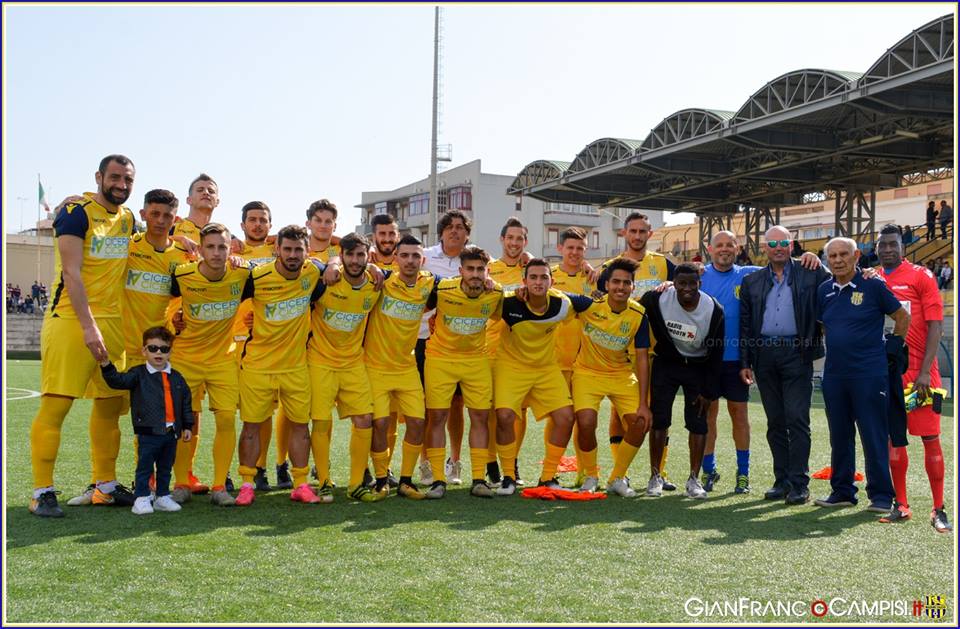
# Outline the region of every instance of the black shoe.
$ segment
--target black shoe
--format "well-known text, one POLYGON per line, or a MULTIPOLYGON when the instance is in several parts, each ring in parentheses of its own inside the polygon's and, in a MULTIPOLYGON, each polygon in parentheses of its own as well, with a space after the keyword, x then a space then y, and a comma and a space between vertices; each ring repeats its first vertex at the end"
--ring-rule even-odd
POLYGON ((136 496, 132 491, 121 484, 118 483, 111 494, 114 499, 113 505, 117 506, 126 507, 132 507, 136 500, 136 496))
POLYGON ((782 500, 786 498, 789 492, 787 488, 783 485, 775 485, 764 493, 764 500, 782 500))
POLYGON ((389 485, 388 482, 388 477, 383 477, 375 479, 374 484, 374 491, 378 493, 382 493, 388 490, 389 485))
POLYGON ((506 476, 501 479, 500 487, 496 489, 495 493, 500 496, 506 496, 513 495, 516 491, 517 486, 513 478, 506 476))
MULTIPOLYGON (((934 509, 931 513, 931 524, 938 533, 947 533, 952 531, 952 526, 949 524, 945 510, 942 506, 940 509, 934 509)), ((54 497, 54 505, 56 505, 56 500, 54 497)))
POLYGON ((28 510, 35 515, 42 517, 46 517, 57 518, 64 517, 64 513, 58 503, 55 491, 50 490, 41 494, 38 498, 32 499, 28 510))
POLYGON ((707 492, 712 492, 716 483, 721 479, 720 473, 715 470, 711 472, 703 471, 701 478, 701 482, 703 489, 707 492))
POLYGON ((785 501, 787 505, 801 505, 807 503, 810 498, 809 490, 805 488, 801 490, 793 489, 787 494, 785 501))
POLYGON ((399 480, 393 474, 392 470, 388 470, 387 478, 387 482, 390 488, 394 489, 398 488, 399 484, 399 480))
POLYGON ((265 468, 256 467, 257 470, 254 479, 254 487, 256 491, 262 491, 264 492, 272 490, 267 478, 265 468))
POLYGON ((677 486, 670 481, 666 476, 661 473, 662 485, 662 490, 667 491, 677 491, 677 486))
POLYGON ((502 479, 499 466, 496 461, 492 461, 487 463, 486 468, 487 472, 487 477, 491 485, 496 485, 500 483, 502 479))
MULTIPOLYGON (((311 478, 319 482, 319 475, 316 466, 314 465, 315 466, 311 466, 310 475, 311 478)), ((285 461, 284 466, 288 465, 285 461)))
POLYGON ((292 489, 293 487, 292 479, 289 472, 288 462, 285 461, 283 464, 276 466, 277 481, 276 488, 279 489, 292 489))
POLYGON ((561 489, 561 486, 559 482, 556 477, 555 477, 546 481, 540 480, 537 486, 540 487, 547 487, 553 489, 561 489))
POLYGON ((232 493, 236 490, 232 479, 228 474, 225 481, 224 487, 227 492, 232 493))
POLYGON ((370 487, 374 487, 376 481, 370 472, 368 468, 364 470, 364 473, 362 483, 363 486, 370 487))
POLYGON ((524 487, 525 483, 519 474, 519 465, 518 460, 515 460, 515 466, 514 470, 515 474, 513 478, 514 478, 515 482, 518 487, 524 487))

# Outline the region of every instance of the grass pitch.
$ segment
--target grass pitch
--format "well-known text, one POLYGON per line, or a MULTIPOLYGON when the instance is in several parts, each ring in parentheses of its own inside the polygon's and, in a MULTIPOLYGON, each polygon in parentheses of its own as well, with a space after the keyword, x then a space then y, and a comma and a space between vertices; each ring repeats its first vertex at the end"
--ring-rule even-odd
MULTIPOLYGON (((728 419, 722 411, 717 463, 723 479, 707 501, 695 502, 674 494, 658 499, 610 499, 584 503, 546 502, 515 497, 492 500, 471 499, 467 487, 451 487, 445 500, 413 502, 395 498, 370 505, 351 502, 345 495, 349 430, 345 423, 336 423, 333 443, 334 479, 339 484, 334 505, 291 505, 287 491, 259 495, 252 508, 217 509, 198 496, 179 513, 138 517, 121 508, 67 507, 64 520, 43 520, 26 512, 31 490, 29 428, 40 398, 13 399, 39 387, 39 362, 7 360, 5 483, 6 507, 6 622, 100 622, 437 623, 554 622, 586 623, 811 621, 810 602, 843 597, 848 612, 853 602, 909 601, 940 593, 948 598, 943 622, 956 625, 954 536, 936 534, 928 523, 930 500, 920 440, 911 439, 910 495, 915 519, 902 525, 882 525, 861 506, 833 511, 763 501, 762 493, 772 482, 771 460, 765 440, 765 420, 755 392, 749 409, 752 423, 752 495, 733 495, 735 460, 728 419), (805 615, 688 615, 690 597, 706 601, 802 602, 805 615)), ((56 476, 62 504, 86 486, 90 472, 87 432, 88 402, 78 401, 65 423, 56 476)), ((535 480, 543 451, 542 425, 531 421, 521 454, 521 475, 535 480)), ((955 506, 953 408, 945 409, 943 444, 947 465, 947 507, 955 506)), ((814 409, 812 470, 829 464, 828 433, 822 407, 814 409)), ((675 482, 685 477, 687 450, 681 421, 675 428, 668 470, 675 482)), ((867 609, 824 620, 908 622, 927 619, 867 609)), ((121 482, 130 483, 134 468, 128 417, 120 419, 124 437, 119 468, 121 482)), ((211 432, 203 432, 196 471, 203 480, 211 478, 211 432)), ((646 444, 631 469, 636 488, 643 489, 649 469, 646 444)), ((813 496, 826 495, 829 483, 815 480, 810 484, 813 496)), ((611 469, 610 452, 600 445, 602 475, 611 469)))

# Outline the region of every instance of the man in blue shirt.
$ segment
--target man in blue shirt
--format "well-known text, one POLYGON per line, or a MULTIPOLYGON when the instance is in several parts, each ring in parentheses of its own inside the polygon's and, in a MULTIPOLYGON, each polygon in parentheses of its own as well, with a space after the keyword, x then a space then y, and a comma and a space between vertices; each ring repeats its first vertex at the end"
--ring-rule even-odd
POLYGON ((859 430, 866 463, 867 493, 870 503, 868 510, 888 514, 895 496, 889 468, 887 409, 888 395, 901 393, 889 390, 887 355, 895 356, 901 351, 911 317, 880 278, 865 279, 856 266, 860 254, 854 240, 840 237, 832 239, 825 248, 834 278, 819 285, 817 299, 818 320, 823 324, 826 349, 822 388, 830 433, 832 475, 830 496, 814 501, 820 507, 853 506, 857 501, 854 482, 855 462, 855 434, 859 430), (895 319, 893 334, 884 340, 883 328, 885 314, 895 319))
MULTIPOLYGON (((720 393, 727 401, 727 406, 731 419, 737 459, 736 494, 749 493, 750 427, 748 417, 749 385, 740 375, 740 289, 744 277, 763 268, 755 266, 741 266, 734 264, 739 245, 733 232, 724 230, 714 234, 708 247, 712 263, 706 266, 703 273, 701 290, 713 297, 722 305, 725 317, 723 367, 720 375, 720 393)), ((719 400, 711 403, 707 417, 708 431, 703 462, 703 474, 702 483, 705 490, 711 491, 721 475, 716 470, 715 446, 717 435, 717 420, 719 413, 719 400)), ((815 271, 821 266, 819 259, 813 253, 804 253, 799 262, 806 270, 815 271)), ((795 327, 792 319, 789 323, 795 327)))

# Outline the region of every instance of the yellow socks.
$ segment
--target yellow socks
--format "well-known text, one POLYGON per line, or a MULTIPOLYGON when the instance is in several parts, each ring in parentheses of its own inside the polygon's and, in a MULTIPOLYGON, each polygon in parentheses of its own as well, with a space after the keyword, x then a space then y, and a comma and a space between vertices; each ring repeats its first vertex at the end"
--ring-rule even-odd
POLYGON ((542 481, 547 481, 553 479, 556 475, 560 460, 565 451, 565 448, 551 444, 549 444, 547 448, 540 479, 542 481))
POLYGON ((427 450, 428 460, 431 466, 435 482, 436 481, 441 481, 446 482, 445 469, 445 448, 428 448, 427 450))
POLYGON ((41 399, 40 408, 31 425, 31 460, 33 472, 34 488, 40 488, 52 487, 54 467, 60 443, 61 426, 73 403, 73 399, 59 396, 43 395, 41 399))
POLYGON ((487 448, 474 448, 470 447, 470 452, 471 470, 472 480, 484 480, 486 469, 488 450, 487 448))
POLYGON ((89 423, 89 430, 93 463, 93 475, 97 483, 116 480, 116 460, 119 452, 120 440, 119 415, 125 400, 121 397, 95 399, 93 403, 89 423))
POLYGON ((221 487, 225 485, 226 478, 232 463, 233 456, 237 442, 235 418, 236 409, 228 410, 214 410, 216 428, 213 443, 214 472, 213 487, 221 487))
POLYGON ((254 483, 254 479, 256 472, 256 468, 240 465, 238 469, 240 475, 244 484, 248 483, 252 485, 254 483))
POLYGON ((390 460, 390 453, 388 449, 381 452, 375 452, 371 451, 370 456, 373 462, 374 472, 374 478, 385 478, 388 472, 390 460))
POLYGON ((402 446, 401 477, 412 477, 418 458, 421 449, 421 445, 414 445, 403 440, 402 446))
POLYGON ((308 467, 304 466, 305 467, 293 467, 290 469, 292 477, 294 488, 298 487, 303 484, 307 483, 308 467))
POLYGON ((349 488, 352 489, 362 484, 363 478, 363 473, 366 468, 370 452, 373 428, 360 428, 353 426, 352 428, 349 448, 350 452, 350 473, 349 488))
POLYGON ((583 470, 585 475, 596 477, 599 475, 598 457, 598 451, 595 447, 592 451, 582 451, 578 453, 578 465, 579 469, 583 470))
POLYGON ((515 441, 508 444, 497 444, 497 450, 500 461, 502 475, 513 477, 515 470, 516 454, 515 441))
POLYGON ((329 481, 330 457, 330 434, 332 430, 332 420, 319 421, 315 420, 312 422, 311 439, 311 448, 319 480, 321 487, 324 483, 329 481))
POLYGON ((611 481, 615 478, 620 478, 625 476, 629 467, 639 450, 639 446, 635 446, 624 440, 619 446, 617 456, 614 463, 614 467, 611 473, 611 481))

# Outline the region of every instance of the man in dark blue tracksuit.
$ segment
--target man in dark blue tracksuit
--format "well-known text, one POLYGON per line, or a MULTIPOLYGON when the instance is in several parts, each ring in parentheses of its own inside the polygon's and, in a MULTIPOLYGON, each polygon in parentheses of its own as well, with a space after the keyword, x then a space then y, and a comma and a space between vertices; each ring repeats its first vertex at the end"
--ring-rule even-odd
POLYGON ((889 469, 887 409, 888 395, 901 393, 888 390, 887 354, 896 355, 902 348, 910 317, 881 279, 865 279, 856 266, 859 255, 855 241, 845 238, 836 238, 827 243, 826 252, 834 278, 823 282, 818 289, 818 318, 823 323, 826 346, 826 360, 823 374, 822 389, 830 432, 832 476, 830 496, 814 501, 820 507, 836 507, 856 504, 857 487, 853 484, 855 468, 855 434, 859 430, 866 463, 867 493, 870 502, 869 511, 888 513, 895 495, 889 469), (885 343, 883 331, 885 315, 890 315, 895 321, 894 334, 885 343))

